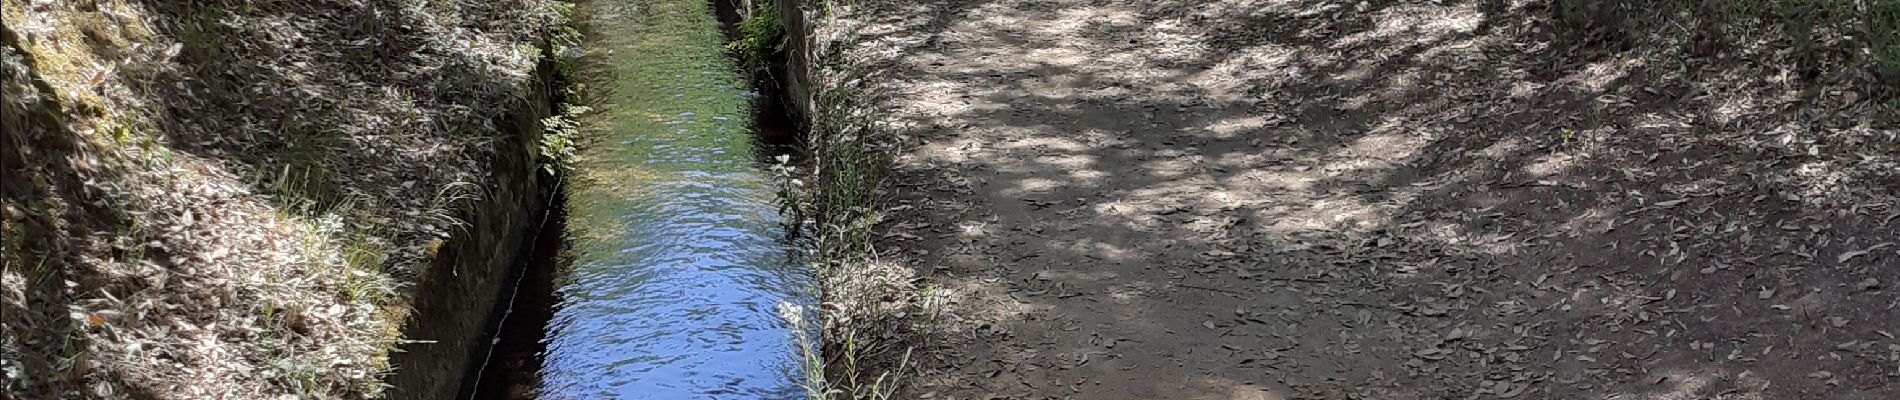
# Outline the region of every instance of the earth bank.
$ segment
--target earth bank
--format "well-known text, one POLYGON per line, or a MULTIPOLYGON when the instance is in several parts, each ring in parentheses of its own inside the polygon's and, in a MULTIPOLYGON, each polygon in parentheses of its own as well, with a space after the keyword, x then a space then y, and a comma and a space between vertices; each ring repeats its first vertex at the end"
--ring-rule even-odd
POLYGON ((527 224, 543 205, 547 164, 561 152, 543 139, 545 119, 558 95, 545 59, 560 20, 557 4, 541 1, 58 1, 7 0, 4 4, 4 140, 5 237, 0 358, 8 398, 335 398, 452 396, 474 350, 486 345, 484 325, 500 282, 516 265, 527 224))

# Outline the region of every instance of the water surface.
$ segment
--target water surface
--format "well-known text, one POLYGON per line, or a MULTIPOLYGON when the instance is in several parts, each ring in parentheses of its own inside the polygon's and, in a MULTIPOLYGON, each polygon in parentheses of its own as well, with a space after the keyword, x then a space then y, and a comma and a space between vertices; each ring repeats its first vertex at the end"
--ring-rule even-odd
POLYGON ((763 172, 750 128, 745 87, 725 53, 718 25, 704 0, 593 0, 591 16, 597 37, 588 52, 605 60, 607 74, 588 83, 605 96, 583 121, 596 141, 585 150, 570 177, 567 210, 570 266, 553 280, 554 302, 537 358, 540 367, 528 387, 509 391, 543 399, 791 399, 805 396, 795 379, 799 371, 792 330, 776 312, 779 302, 809 303, 808 273, 796 262, 778 209, 774 182, 763 172))

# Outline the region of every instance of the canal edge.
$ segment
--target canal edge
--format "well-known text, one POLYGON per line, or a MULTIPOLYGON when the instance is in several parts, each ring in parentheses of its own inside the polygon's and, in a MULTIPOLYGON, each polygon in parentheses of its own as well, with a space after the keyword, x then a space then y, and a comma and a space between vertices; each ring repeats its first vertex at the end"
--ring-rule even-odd
POLYGON ((773 7, 784 35, 778 53, 767 56, 777 95, 803 127, 799 144, 807 159, 794 170, 798 186, 793 207, 811 241, 809 260, 819 292, 817 352, 806 361, 809 399, 878 399, 900 397, 919 359, 916 349, 927 348, 922 326, 937 312, 914 267, 879 256, 882 239, 898 233, 885 221, 898 210, 884 200, 893 188, 889 173, 893 157, 904 144, 883 111, 887 105, 872 66, 856 61, 874 58, 851 53, 858 38, 853 28, 860 11, 856 2, 831 0, 714 0, 773 7))

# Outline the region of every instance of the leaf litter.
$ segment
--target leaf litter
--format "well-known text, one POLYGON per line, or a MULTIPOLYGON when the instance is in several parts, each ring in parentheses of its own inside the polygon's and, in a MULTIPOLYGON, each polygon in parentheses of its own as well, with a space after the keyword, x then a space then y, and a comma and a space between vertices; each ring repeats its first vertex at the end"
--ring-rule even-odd
POLYGON ((1785 54, 1749 45, 1710 59, 1678 55, 1661 45, 1601 54, 1551 41, 1549 20, 1519 4, 1497 15, 1470 3, 1320 2, 1290 6, 1244 1, 1142 3, 937 1, 865 3, 868 30, 892 34, 856 44, 893 71, 895 133, 908 145, 897 155, 898 199, 921 207, 898 218, 927 221, 936 229, 892 246, 939 250, 906 262, 945 266, 924 282, 959 294, 933 339, 916 388, 940 398, 1221 398, 1254 389, 1283 398, 1596 398, 1600 397, 1877 398, 1895 393, 1894 337, 1868 321, 1893 320, 1899 303, 1881 286, 1900 275, 1893 222, 1900 211, 1892 155, 1862 156, 1851 144, 1890 146, 1898 140, 1892 111, 1856 88, 1830 83, 1806 101, 1788 87, 1763 81, 1773 68, 1737 60, 1780 60, 1785 54), (1078 359, 1102 348, 1096 337, 1114 337, 1116 357, 1078 359), (1427 21, 1483 21, 1491 27, 1423 24, 1427 21), (1061 298, 1057 286, 1092 295, 1061 298))

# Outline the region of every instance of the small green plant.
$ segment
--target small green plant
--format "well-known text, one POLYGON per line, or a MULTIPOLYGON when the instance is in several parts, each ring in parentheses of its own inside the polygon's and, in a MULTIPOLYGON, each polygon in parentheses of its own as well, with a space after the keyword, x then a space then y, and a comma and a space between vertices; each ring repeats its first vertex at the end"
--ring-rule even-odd
MULTIPOLYGON (((911 284, 877 259, 875 228, 884 217, 880 192, 890 164, 887 138, 878 128, 879 108, 875 93, 861 86, 829 86, 820 95, 810 122, 811 132, 805 147, 811 151, 799 200, 801 218, 810 222, 814 271, 824 289, 820 299, 829 303, 859 305, 848 309, 859 310, 890 301, 868 288, 907 287, 911 284)), ((870 312, 876 315, 853 315, 866 312, 824 308, 818 312, 824 328, 822 359, 824 390, 811 392, 811 399, 880 400, 893 398, 911 365, 910 350, 904 339, 892 339, 907 335, 905 315, 917 315, 914 302, 908 299, 895 302, 896 308, 870 312)))
POLYGON ((801 356, 800 365, 803 377, 800 385, 807 393, 806 400, 826 400, 831 392, 825 372, 824 361, 819 345, 813 335, 817 330, 810 319, 805 307, 784 302, 777 305, 777 313, 791 326, 793 333, 793 341, 801 356))
POLYGON ((581 135, 579 117, 590 111, 591 107, 569 104, 562 104, 562 113, 541 119, 545 130, 538 147, 541 165, 545 171, 551 174, 571 169, 581 135))
POLYGON ((559 20, 552 27, 550 48, 552 59, 554 84, 558 89, 556 95, 560 112, 541 120, 544 130, 537 147, 539 159, 542 169, 551 175, 571 169, 582 140, 580 117, 591 111, 591 107, 581 105, 583 100, 581 81, 579 76, 582 60, 584 35, 581 29, 583 20, 575 2, 557 1, 549 4, 559 20))
POLYGON ((801 221, 803 216, 799 214, 802 194, 805 188, 804 181, 797 176, 797 168, 792 164, 790 155, 781 154, 774 157, 774 162, 768 167, 774 177, 778 187, 780 203, 779 213, 793 216, 792 221, 801 221))
POLYGON ((131 263, 138 263, 144 260, 146 248, 145 244, 146 238, 143 229, 143 224, 140 223, 138 215, 134 214, 128 214, 129 220, 121 234, 117 237, 127 242, 124 254, 125 260, 131 263))
POLYGON ((555 13, 559 21, 553 25, 550 37, 550 51, 553 56, 556 76, 567 90, 573 88, 566 83, 576 82, 574 78, 579 58, 584 54, 583 45, 584 36, 580 26, 582 22, 580 14, 574 3, 563 1, 552 2, 549 6, 555 13))
POLYGON ((385 274, 384 267, 390 250, 380 236, 370 233, 356 232, 342 245, 342 271, 345 275, 340 289, 343 295, 353 304, 368 303, 376 303, 395 294, 390 286, 380 279, 385 274))
POLYGON ((759 6, 752 11, 752 15, 741 22, 738 26, 740 37, 728 44, 730 50, 740 53, 746 71, 755 72, 762 70, 771 56, 783 50, 785 43, 784 27, 777 13, 777 8, 771 2, 761 2, 759 6))
POLYGON ((868 369, 860 364, 859 356, 866 352, 858 348, 858 342, 855 331, 847 334, 843 344, 844 376, 843 388, 849 388, 850 399, 887 400, 894 396, 896 387, 902 382, 902 374, 909 366, 911 350, 907 347, 894 368, 880 373, 874 378, 861 377, 860 374, 868 369))
POLYGON ((192 62, 184 65, 213 65, 220 60, 227 60, 231 48, 228 42, 231 35, 224 30, 228 29, 219 22, 225 18, 227 12, 208 5, 201 5, 197 2, 187 6, 186 19, 176 26, 175 36, 181 48, 181 57, 192 62))
POLYGON ((1865 27, 1864 33, 1868 40, 1875 70, 1888 84, 1891 89, 1900 90, 1900 1, 1871 1, 1866 4, 1867 9, 1864 15, 1865 27))

